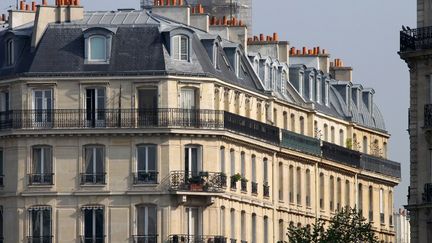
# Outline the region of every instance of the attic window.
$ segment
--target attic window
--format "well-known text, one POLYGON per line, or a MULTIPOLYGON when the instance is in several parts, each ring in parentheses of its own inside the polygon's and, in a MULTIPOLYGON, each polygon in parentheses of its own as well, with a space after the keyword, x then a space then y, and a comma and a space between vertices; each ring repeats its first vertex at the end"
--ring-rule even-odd
POLYGON ((92 62, 106 62, 107 60, 107 42, 106 37, 97 35, 96 36, 92 36, 89 38, 89 42, 88 51, 89 51, 88 60, 92 62))
POLYGON ((171 49, 172 53, 172 57, 176 60, 185 61, 189 61, 189 39, 187 36, 181 35, 177 35, 172 38, 172 45, 171 49))
POLYGON ((15 58, 14 43, 13 39, 9 39, 6 43, 6 66, 10 66, 14 65, 15 61, 15 58))
POLYGON ((241 63, 240 58, 241 57, 240 52, 237 51, 235 57, 235 69, 236 75, 239 79, 240 77, 240 67, 241 63))
POLYGON ((224 56, 223 55, 223 59, 226 66, 230 69, 231 69, 231 66, 230 66, 228 61, 226 57, 224 56))
POLYGON ((213 49, 213 57, 212 55, 214 67, 215 69, 219 69, 218 59, 219 45, 216 43, 215 42, 213 49))

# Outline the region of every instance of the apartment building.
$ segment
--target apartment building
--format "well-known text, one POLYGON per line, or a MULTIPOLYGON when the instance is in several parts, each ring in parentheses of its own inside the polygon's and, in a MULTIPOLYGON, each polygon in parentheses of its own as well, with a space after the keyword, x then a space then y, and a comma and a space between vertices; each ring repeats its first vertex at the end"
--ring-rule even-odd
POLYGON ((18 10, 11 10, 0 26, 0 100, 0 146, 1 150, 0 231, 3 242, 62 243, 86 243, 239 242, 243 243, 286 242, 288 225, 310 225, 318 218, 329 219, 343 206, 357 207, 370 222, 382 242, 395 242, 393 219, 393 190, 400 180, 400 164, 387 159, 388 134, 379 109, 373 101, 374 91, 350 80, 352 70, 337 59, 331 63, 329 54, 319 48, 297 50, 274 35, 248 38, 247 27, 236 19, 210 17, 202 7, 185 5, 182 1, 158 2, 151 10, 127 10, 86 12, 78 1, 57 1, 55 5, 44 2, 30 6, 22 2, 18 10))

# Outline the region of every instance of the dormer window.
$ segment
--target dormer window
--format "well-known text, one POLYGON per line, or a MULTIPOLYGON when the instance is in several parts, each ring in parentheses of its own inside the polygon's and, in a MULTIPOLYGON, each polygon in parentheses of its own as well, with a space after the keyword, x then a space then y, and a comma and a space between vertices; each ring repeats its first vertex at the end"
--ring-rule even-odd
POLYGON ((14 65, 15 61, 14 41, 13 39, 9 39, 6 43, 6 66, 10 66, 14 65))
POLYGON ((172 38, 172 47, 171 45, 172 57, 176 60, 185 61, 189 61, 189 39, 187 36, 183 35, 177 35, 173 37, 172 38))
POLYGON ((215 69, 219 69, 218 63, 218 59, 219 45, 216 43, 215 42, 213 49, 213 57, 212 55, 214 67, 215 69))
POLYGON ((114 33, 110 30, 102 28, 91 28, 84 31, 85 47, 85 64, 108 64, 110 61, 111 55, 112 37, 114 33))
POLYGON ((267 87, 268 89, 269 87, 270 79, 271 73, 270 75, 271 70, 269 65, 267 63, 265 66, 265 75, 264 79, 265 79, 264 81, 267 87))
POLYGON ((106 62, 107 60, 107 42, 106 37, 97 35, 89 37, 89 53, 88 60, 92 62, 106 62))
POLYGON ((286 92, 285 88, 285 84, 288 80, 288 75, 286 71, 284 71, 286 70, 282 71, 281 80, 281 90, 284 95, 286 92))
POLYGON ((240 68, 241 62, 240 60, 241 56, 240 52, 237 51, 235 57, 235 69, 236 75, 239 79, 240 75, 240 68))

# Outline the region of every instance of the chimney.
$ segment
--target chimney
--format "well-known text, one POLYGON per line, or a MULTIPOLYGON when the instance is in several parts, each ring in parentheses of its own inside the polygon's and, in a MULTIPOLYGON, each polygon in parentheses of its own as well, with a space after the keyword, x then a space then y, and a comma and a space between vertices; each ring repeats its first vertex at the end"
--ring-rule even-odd
MULTIPOLYGON (((34 10, 30 11, 30 6, 25 3, 24 1, 20 1, 19 4, 19 8, 16 10, 9 10, 9 27, 13 29, 19 26, 27 24, 35 21, 35 14, 34 10)), ((35 5, 34 1, 32 4, 32 8, 33 10, 33 5, 35 5)))
POLYGON ((334 65, 330 67, 330 73, 334 79, 344 81, 348 81, 352 82, 352 71, 353 71, 352 67, 345 67, 342 60, 340 59, 335 59, 334 64, 334 65))
POLYGON ((80 0, 56 0, 56 6, 49 6, 46 1, 42 1, 42 5, 36 5, 36 12, 35 23, 33 28, 32 45, 33 48, 37 46, 45 31, 49 23, 58 23, 69 22, 78 20, 82 20, 84 17, 84 8, 78 4, 80 4, 80 0))
POLYGON ((184 5, 182 1, 173 2, 178 5, 171 4, 171 0, 167 1, 167 4, 165 4, 165 0, 161 0, 158 5, 153 6, 152 11, 152 13, 162 16, 167 18, 174 19, 177 21, 186 25, 191 25, 191 14, 203 14, 204 10, 201 5, 196 6, 196 8, 192 7, 192 8, 188 5, 184 5))

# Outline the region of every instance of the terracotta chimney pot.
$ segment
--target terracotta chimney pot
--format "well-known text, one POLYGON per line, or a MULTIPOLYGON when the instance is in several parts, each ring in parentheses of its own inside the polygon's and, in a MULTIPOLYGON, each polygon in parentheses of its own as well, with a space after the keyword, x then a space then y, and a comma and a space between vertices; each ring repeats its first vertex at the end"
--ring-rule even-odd
POLYGON ((258 36, 254 36, 254 41, 259 41, 259 40, 258 36))
POLYGON ((45 6, 47 5, 47 0, 42 0, 42 5, 45 6))
POLYGON ((30 11, 30 5, 28 4, 26 4, 25 9, 26 11, 30 11))
POLYGON ((260 38, 259 38, 261 42, 265 40, 264 34, 260 34, 260 38))
POLYGON ((302 54, 305 55, 307 54, 307 50, 306 47, 303 47, 302 50, 302 54))
POLYGON ((222 22, 224 22, 221 24, 226 26, 227 24, 227 20, 226 16, 223 16, 222 22))
POLYGON ((241 19, 238 24, 239 26, 243 26, 243 21, 241 19))
POLYGON ((24 5, 24 1, 20 1, 20 6, 19 10, 22 10, 20 11, 24 10, 25 6, 24 5))
POLYGON ((194 13, 195 15, 195 8, 194 7, 191 9, 193 15, 194 13))
POLYGON ((275 41, 279 41, 279 38, 278 33, 274 32, 276 33, 273 33, 273 40, 275 41))
POLYGON ((297 50, 296 53, 296 55, 301 55, 301 51, 299 50, 297 50))
POLYGON ((216 21, 216 17, 214 16, 212 16, 210 23, 210 25, 215 25, 216 21))
POLYGON ((179 4, 177 5, 182 6, 184 5, 184 0, 179 0, 179 4))

